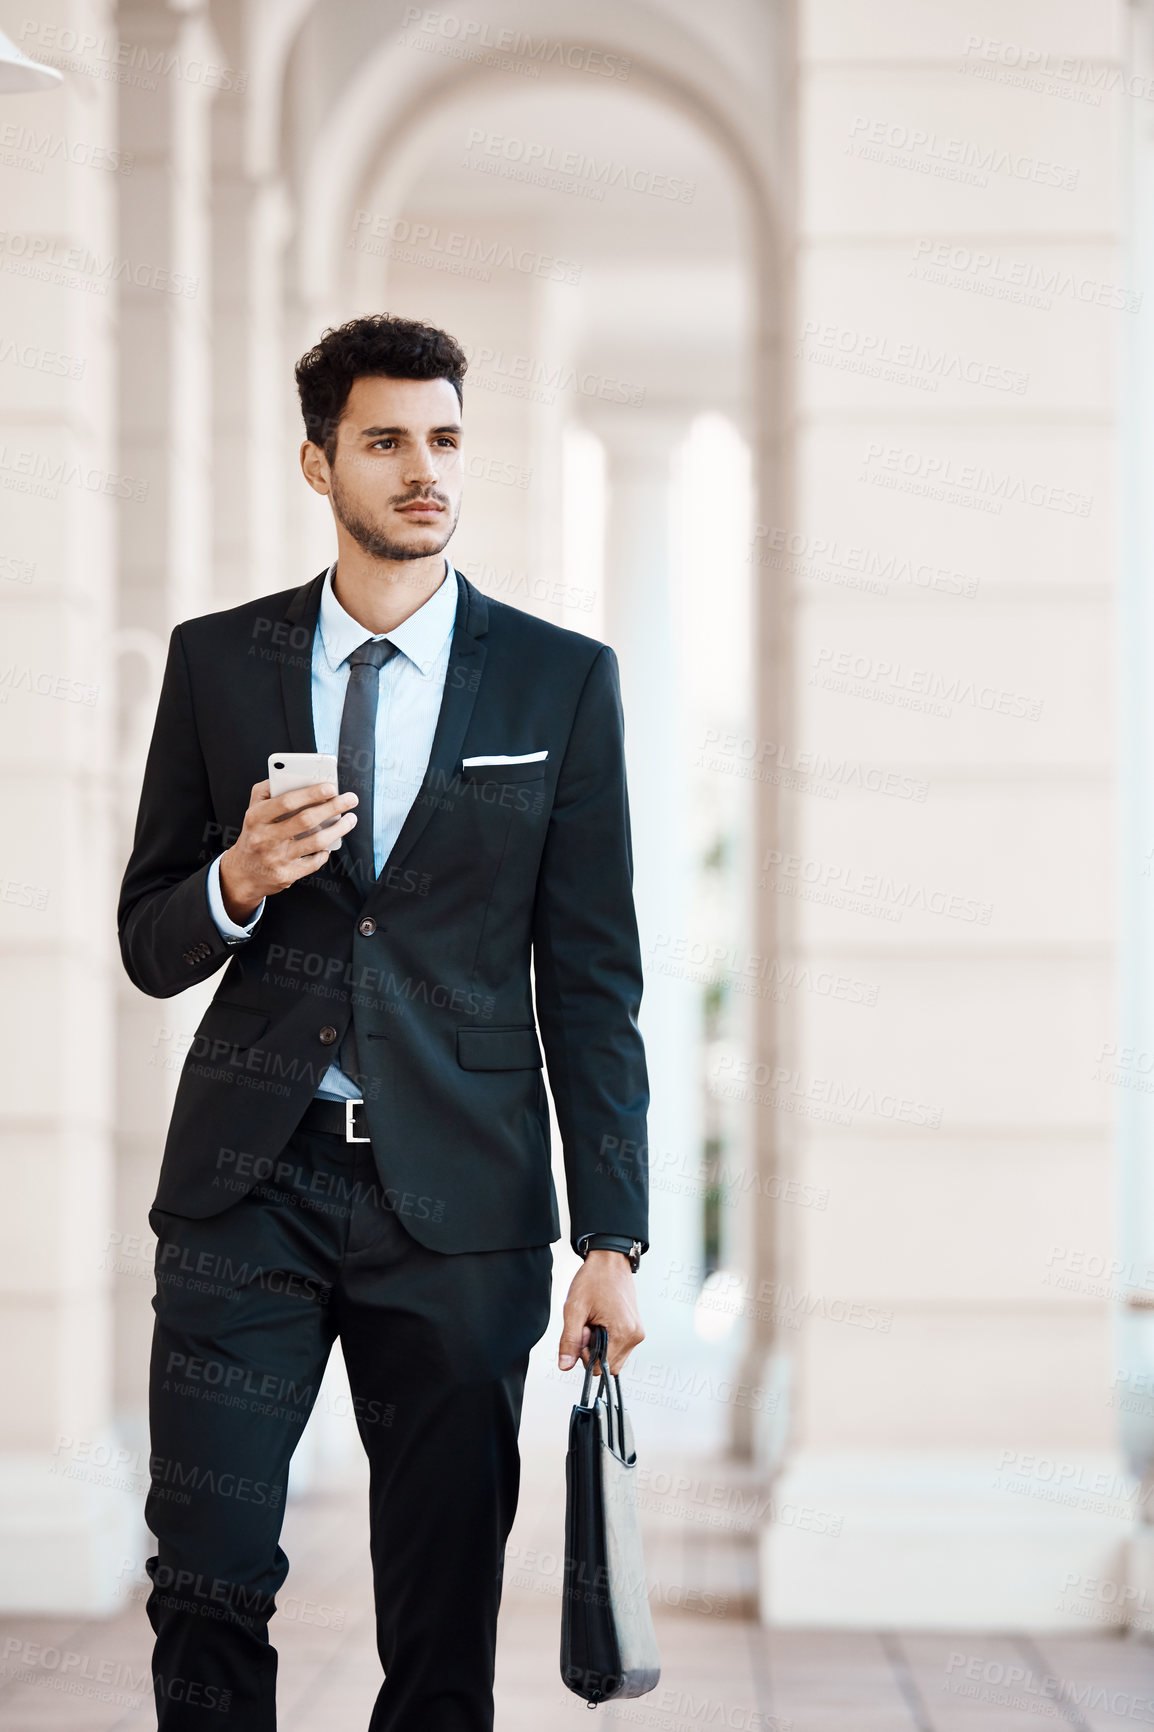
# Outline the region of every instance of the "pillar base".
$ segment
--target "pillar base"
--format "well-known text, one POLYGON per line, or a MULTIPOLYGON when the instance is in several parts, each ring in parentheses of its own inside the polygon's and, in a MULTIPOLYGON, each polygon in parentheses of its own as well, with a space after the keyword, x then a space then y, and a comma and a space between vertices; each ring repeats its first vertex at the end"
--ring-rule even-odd
MULTIPOLYGON (((759 1606, 762 1623, 781 1628, 1023 1631, 1096 1630, 1121 1624, 1154 1629, 1154 1593, 1127 1592, 1136 1505, 1125 1489, 1134 1483, 1116 1457, 1078 1458, 1076 1484, 1057 1478, 1053 1459, 1033 1477, 1007 1475, 999 1453, 976 1455, 805 1452, 790 1459, 774 1486, 769 1520, 760 1533, 759 1606)), ((1147 1566, 1154 1584, 1154 1538, 1147 1566)))
POLYGON ((60 1475, 60 1457, 47 1454, 0 1457, 0 1614, 106 1616, 123 1605, 149 1544, 142 1513, 143 1495, 118 1490, 106 1483, 87 1483, 60 1475))

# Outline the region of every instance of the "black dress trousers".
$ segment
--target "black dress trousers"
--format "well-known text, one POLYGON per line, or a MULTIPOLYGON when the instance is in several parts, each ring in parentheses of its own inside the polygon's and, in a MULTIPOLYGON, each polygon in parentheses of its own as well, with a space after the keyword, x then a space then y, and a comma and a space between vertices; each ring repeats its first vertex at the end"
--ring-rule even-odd
MULTIPOLYGON (((290 1457, 313 1407, 332 1343, 341 1338, 359 1432, 370 1463, 369 1527, 379 1655, 385 1674, 368 1732, 490 1732, 494 1655, 505 1543, 515 1512, 519 1481, 518 1431, 528 1355, 548 1326, 552 1260, 550 1246, 450 1255, 428 1250, 407 1232, 405 1216, 436 1208, 436 1198, 384 1192, 367 1145, 299 1127, 277 1161, 265 1161, 258 1184, 219 1215, 197 1220, 153 1209, 157 1283, 150 1391, 151 1455, 146 1520, 157 1541, 146 1610, 155 1633, 153 1672, 160 1732, 274 1732, 277 1657, 266 1628, 289 1565, 279 1543, 290 1457)), ((238 1183, 231 1152, 220 1182, 238 1183)))

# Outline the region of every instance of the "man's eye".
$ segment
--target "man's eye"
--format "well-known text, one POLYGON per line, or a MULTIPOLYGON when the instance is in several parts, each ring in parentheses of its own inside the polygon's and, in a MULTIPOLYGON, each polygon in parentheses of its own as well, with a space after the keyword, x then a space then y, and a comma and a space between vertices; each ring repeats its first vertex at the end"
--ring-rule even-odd
POLYGON ((394 439, 388 438, 374 441, 371 448, 392 447, 395 443, 394 439))

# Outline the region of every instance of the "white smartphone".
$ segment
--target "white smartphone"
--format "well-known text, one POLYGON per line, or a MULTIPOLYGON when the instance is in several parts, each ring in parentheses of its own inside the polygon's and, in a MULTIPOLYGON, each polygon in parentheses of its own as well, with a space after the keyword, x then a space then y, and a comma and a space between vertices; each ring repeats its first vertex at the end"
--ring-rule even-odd
POLYGON ((285 793, 328 781, 339 788, 337 773, 337 757, 331 754, 286 751, 269 754, 268 765, 271 797, 275 798, 285 793))

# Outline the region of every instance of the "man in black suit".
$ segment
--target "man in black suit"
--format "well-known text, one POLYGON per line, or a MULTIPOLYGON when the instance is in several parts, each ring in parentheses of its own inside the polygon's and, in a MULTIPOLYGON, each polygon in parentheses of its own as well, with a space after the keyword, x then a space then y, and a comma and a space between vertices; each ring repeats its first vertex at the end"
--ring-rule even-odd
POLYGON ((480 1732, 491 1727, 494 1647, 504 1547, 518 1498, 517 1436, 528 1353, 548 1325, 552 1252, 561 1231, 551 1171, 542 1046, 563 1143, 572 1245, 584 1258, 567 1295, 558 1364, 568 1370, 587 1349, 591 1323, 607 1325, 614 1371, 642 1337, 632 1282, 647 1236, 646 1068, 637 1019, 641 990, 617 662, 610 647, 485 597, 444 558, 462 494, 462 351, 443 331, 381 315, 330 330, 298 365, 305 477, 333 506, 338 560, 310 582, 174 627, 117 921, 125 969, 142 992, 165 998, 225 970, 183 1063, 150 1221, 158 1237, 151 1389, 150 1598, 158 1721, 164 1732, 274 1728, 276 1659, 266 1628, 289 1565, 279 1545, 286 1471, 338 1336, 371 1473, 370 1531, 383 1681, 370 1732, 480 1732), (339 779, 271 798, 267 760, 283 751, 333 752, 339 779))

